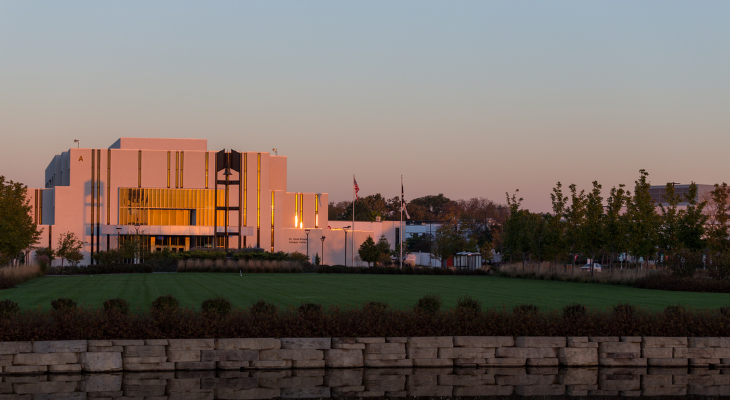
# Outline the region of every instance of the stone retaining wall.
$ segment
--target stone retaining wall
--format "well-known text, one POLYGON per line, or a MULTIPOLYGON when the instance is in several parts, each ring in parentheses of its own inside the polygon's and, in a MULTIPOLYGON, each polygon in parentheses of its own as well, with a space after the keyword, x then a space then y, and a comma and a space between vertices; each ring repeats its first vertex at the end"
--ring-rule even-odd
POLYGON ((0 376, 0 400, 214 400, 288 398, 348 398, 385 397, 396 398, 430 396, 639 396, 730 396, 730 369, 639 367, 622 368, 606 367, 596 368, 521 367, 513 368, 499 367, 479 368, 439 367, 441 368, 424 368, 293 369, 289 370, 132 372, 125 373, 8 375, 0 376))
POLYGON ((548 366, 673 367, 730 365, 730 337, 686 338, 682 337, 502 337, 449 336, 443 337, 307 338, 281 338, 106 340, 45 341, 27 342, 0 342, 0 374, 138 371, 277 369, 384 367, 503 367, 548 366))

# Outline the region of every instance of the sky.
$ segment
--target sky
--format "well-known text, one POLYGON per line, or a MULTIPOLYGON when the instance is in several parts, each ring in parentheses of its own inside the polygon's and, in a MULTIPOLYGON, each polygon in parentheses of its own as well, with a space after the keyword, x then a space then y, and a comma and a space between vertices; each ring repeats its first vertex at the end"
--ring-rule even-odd
POLYGON ((611 186, 632 183, 645 168, 652 184, 729 182, 730 105, 730 2, 726 1, 378 1, 356 2, 326 1, 221 1, 29 2, 0 0, 0 174, 33 187, 42 187, 44 170, 54 155, 73 147, 78 138, 82 147, 107 148, 119 137, 205 138, 210 150, 271 151, 288 156, 288 191, 329 192, 331 201, 350 200, 354 173, 362 195, 380 193, 387 197, 399 196, 402 174, 407 199, 441 193, 452 199, 484 197, 500 202, 517 188, 524 206, 535 212, 550 210, 550 189, 559 181, 588 190, 595 179, 603 185, 606 195, 611 186))

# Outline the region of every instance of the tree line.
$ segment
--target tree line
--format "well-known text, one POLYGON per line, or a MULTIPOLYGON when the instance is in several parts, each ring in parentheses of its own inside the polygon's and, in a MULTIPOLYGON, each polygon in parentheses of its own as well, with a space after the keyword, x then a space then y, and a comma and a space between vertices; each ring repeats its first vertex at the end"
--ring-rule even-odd
POLYGON ((551 191, 552 213, 533 213, 523 208, 517 191, 511 195, 507 193, 509 216, 504 225, 503 255, 512 261, 549 262, 556 265, 567 260, 574 265, 579 259, 604 260, 613 266, 619 254, 628 254, 644 260, 640 268, 645 267, 650 260, 671 267, 679 273, 687 274, 699 266, 706 266, 717 279, 730 278, 730 249, 728 205, 730 190, 726 183, 716 184, 714 190, 700 199, 697 185, 693 182, 684 196, 677 194, 673 183, 667 183, 661 204, 657 204, 652 200, 647 172, 643 168, 631 191, 623 184, 611 188, 605 199, 602 186, 595 180, 590 191, 580 190, 573 183, 565 189, 559 181, 551 191))

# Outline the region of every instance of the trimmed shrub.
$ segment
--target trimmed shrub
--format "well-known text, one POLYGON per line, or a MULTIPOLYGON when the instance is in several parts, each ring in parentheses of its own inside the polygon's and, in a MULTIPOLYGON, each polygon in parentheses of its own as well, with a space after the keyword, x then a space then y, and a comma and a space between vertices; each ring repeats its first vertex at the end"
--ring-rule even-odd
POLYGON ((266 301, 262 299, 251 305, 249 311, 250 309, 251 314, 261 316, 268 315, 272 316, 277 314, 278 310, 277 306, 272 303, 266 301))
POLYGON ((726 306, 724 307, 720 307, 720 309, 719 310, 722 315, 728 318, 730 318, 730 306, 726 306))
POLYGON ((166 296, 161 296, 154 300, 151 306, 151 310, 155 312, 162 313, 175 312, 179 307, 179 302, 174 296, 170 295, 164 295, 166 296))
POLYGON ((367 303, 363 306, 363 310, 369 312, 382 313, 386 311, 389 307, 389 304, 382 302, 374 301, 372 301, 367 303))
POLYGON ((27 308, 8 318, 0 317, 0 342, 8 341, 109 339, 158 339, 162 337, 173 339, 206 338, 356 337, 478 336, 645 336, 668 337, 711 337, 726 336, 730 329, 730 308, 724 313, 718 309, 708 310, 687 309, 679 316, 636 308, 635 317, 630 319, 616 319, 612 308, 598 310, 590 309, 584 318, 566 319, 560 311, 548 310, 531 314, 517 308, 517 313, 504 307, 466 313, 451 310, 430 315, 410 309, 389 309, 386 313, 367 312, 360 308, 341 308, 334 306, 321 313, 300 312, 297 308, 280 309, 274 314, 256 314, 247 310, 233 308, 224 318, 205 318, 203 312, 181 307, 176 313, 161 314, 152 310, 123 314, 114 312, 108 313, 103 309, 80 308, 70 313, 27 308))
POLYGON ((523 315, 537 315, 539 311, 539 307, 535 305, 531 304, 520 304, 522 305, 518 305, 513 308, 513 312, 514 314, 523 315))
POLYGON ((636 307, 630 304, 626 303, 620 303, 614 306, 612 311, 614 316, 620 318, 630 318, 634 316, 636 312, 636 307))
POLYGON ((312 303, 308 302, 306 303, 302 303, 298 308, 298 312, 301 314, 305 315, 318 314, 322 314, 323 312, 323 306, 320 304, 312 303))
POLYGON ((223 316, 228 315, 232 307, 230 301, 224 298, 220 297, 219 298, 209 299, 202 302, 201 308, 204 314, 208 316, 223 316))
POLYGON ((473 312, 477 312, 481 311, 481 302, 473 298, 468 295, 463 296, 458 298, 456 308, 460 310, 468 310, 473 312))
POLYGON ((682 305, 669 305, 671 306, 667 306, 664 310, 664 313, 671 316, 679 316, 684 314, 686 310, 685 309, 682 305))
POLYGON ((77 304, 74 300, 66 298, 61 298, 51 301, 51 305, 54 310, 59 311, 73 311, 77 309, 77 304))
POLYGON ((13 315, 18 313, 20 308, 18 304, 11 300, 7 299, 7 300, 0 301, 0 316, 6 316, 13 315))
POLYGON ((567 319, 573 319, 582 318, 587 315, 587 309, 584 305, 577 303, 572 304, 568 305, 563 308, 563 317, 567 319))
POLYGON ((433 315, 437 313, 441 309, 443 302, 440 296, 435 294, 426 294, 425 296, 418 300, 415 306, 415 310, 418 312, 421 312, 433 315))
POLYGON ((129 310, 129 303, 124 299, 110 299, 103 302, 104 311, 107 313, 119 313, 123 315, 127 315, 129 310))

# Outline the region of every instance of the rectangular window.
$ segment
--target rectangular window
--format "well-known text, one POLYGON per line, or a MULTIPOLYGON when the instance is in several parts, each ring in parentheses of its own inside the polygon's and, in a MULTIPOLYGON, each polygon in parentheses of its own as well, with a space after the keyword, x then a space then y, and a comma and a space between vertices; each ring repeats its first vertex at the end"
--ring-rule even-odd
MULTIPOLYGON (((120 188, 120 205, 119 212, 121 225, 139 223, 143 225, 183 225, 212 226, 212 215, 214 211, 212 190, 200 189, 166 189, 144 188, 120 188), (203 199, 197 202, 196 199, 203 199)), ((218 191, 221 197, 223 189, 218 191)))

